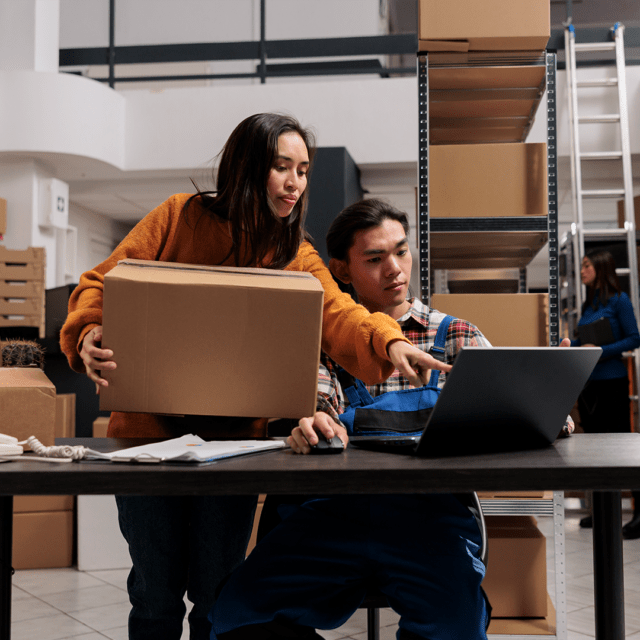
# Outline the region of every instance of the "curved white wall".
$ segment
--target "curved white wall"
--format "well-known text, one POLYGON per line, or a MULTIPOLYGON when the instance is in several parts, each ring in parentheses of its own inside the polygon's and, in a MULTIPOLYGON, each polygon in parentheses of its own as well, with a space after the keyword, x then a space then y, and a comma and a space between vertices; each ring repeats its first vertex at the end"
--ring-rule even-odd
POLYGON ((0 121, 4 123, 0 130, 0 153, 40 153, 67 154, 94 159, 124 169, 125 161, 125 97, 98 83, 75 75, 29 71, 0 71, 0 121))

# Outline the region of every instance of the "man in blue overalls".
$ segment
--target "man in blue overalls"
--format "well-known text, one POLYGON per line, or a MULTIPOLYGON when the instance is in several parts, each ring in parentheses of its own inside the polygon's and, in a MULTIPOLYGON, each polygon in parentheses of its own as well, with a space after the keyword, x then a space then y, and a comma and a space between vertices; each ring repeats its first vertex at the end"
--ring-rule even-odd
MULTIPOLYGON (((489 614, 481 586, 485 568, 480 558, 481 535, 475 519, 466 506, 450 493, 415 495, 372 495, 315 497, 300 504, 280 505, 281 522, 258 544, 244 564, 229 577, 210 616, 213 623, 212 640, 276 640, 282 638, 321 638, 314 629, 333 629, 345 623, 361 603, 366 592, 374 585, 385 594, 390 606, 400 615, 398 639, 427 638, 431 640, 485 640, 489 614)), ((379 200, 368 199, 348 207, 334 220, 327 237, 331 271, 338 280, 352 287, 357 300, 370 311, 386 313, 398 321, 405 335, 422 350, 431 351, 441 326, 437 347, 446 363, 451 363, 461 346, 491 346, 476 326, 425 307, 417 298, 407 298, 412 262, 408 244, 408 219, 404 213, 379 200)), ((314 417, 302 419, 288 440, 292 450, 306 455, 321 437, 338 437, 346 444, 349 436, 340 419, 349 413, 349 398, 339 381, 342 371, 323 354, 320 370, 317 412, 314 417)), ((366 389, 373 398, 411 388, 409 382, 396 371, 385 383, 366 389)), ((439 389, 445 382, 446 374, 434 371, 431 385, 439 389)))

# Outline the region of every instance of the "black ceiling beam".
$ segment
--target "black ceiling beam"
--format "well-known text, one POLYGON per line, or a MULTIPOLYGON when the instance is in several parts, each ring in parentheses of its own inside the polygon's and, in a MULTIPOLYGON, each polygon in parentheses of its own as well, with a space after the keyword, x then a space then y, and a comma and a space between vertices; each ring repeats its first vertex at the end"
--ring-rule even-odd
MULTIPOLYGON (((415 54, 417 50, 417 34, 392 35, 338 38, 329 38, 294 40, 274 40, 265 42, 267 57, 273 59, 288 58, 371 55, 415 54)), ((248 60, 260 58, 260 41, 247 41, 245 42, 120 46, 115 46, 115 59, 117 64, 157 63, 170 62, 187 62, 209 60, 248 60)), ((109 47, 104 47, 61 49, 59 56, 59 66, 101 65, 109 63, 109 47)))

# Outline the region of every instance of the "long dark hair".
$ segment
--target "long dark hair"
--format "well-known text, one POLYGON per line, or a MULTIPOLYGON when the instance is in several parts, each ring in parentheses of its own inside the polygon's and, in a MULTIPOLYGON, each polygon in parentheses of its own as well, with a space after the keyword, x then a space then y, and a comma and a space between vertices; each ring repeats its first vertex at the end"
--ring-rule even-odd
POLYGON ((315 137, 311 131, 303 128, 295 118, 288 115, 272 113, 260 113, 246 118, 233 131, 219 155, 216 189, 211 191, 203 191, 197 188, 197 193, 188 200, 182 212, 188 222, 190 206, 195 198, 200 199, 204 213, 229 221, 232 240, 232 246, 227 258, 233 254, 237 266, 263 266, 276 269, 283 268, 295 258, 301 242, 305 238, 304 221, 308 201, 307 188, 301 195, 289 216, 285 218, 278 217, 267 196, 267 181, 277 156, 279 138, 283 133, 294 132, 301 136, 307 148, 311 162, 315 144, 315 137), (263 263, 268 257, 268 265, 263 263))
POLYGON ((585 302, 583 306, 583 312, 590 304, 595 311, 599 304, 606 305, 607 301, 615 295, 620 295, 621 289, 616 271, 615 260, 610 252, 603 250, 593 250, 586 253, 585 257, 589 259, 593 266, 596 274, 592 285, 587 286, 587 294, 585 302))
POLYGON ((372 198, 359 201, 345 208, 332 222, 326 236, 326 244, 329 257, 347 262, 349 249, 353 246, 355 234, 359 231, 381 226, 386 219, 395 220, 401 224, 407 236, 409 232, 409 224, 407 214, 384 201, 376 198, 372 198))

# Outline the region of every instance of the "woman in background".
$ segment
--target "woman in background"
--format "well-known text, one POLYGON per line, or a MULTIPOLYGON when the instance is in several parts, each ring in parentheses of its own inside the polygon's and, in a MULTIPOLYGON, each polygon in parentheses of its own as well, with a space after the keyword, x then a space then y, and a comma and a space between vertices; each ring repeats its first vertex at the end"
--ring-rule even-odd
MULTIPOLYGON (((614 258, 608 251, 594 250, 586 254, 582 261, 581 276, 582 283, 586 285, 587 293, 578 327, 590 324, 605 318, 610 326, 611 334, 607 343, 596 345, 602 347, 603 353, 578 400, 578 407, 582 428, 587 433, 619 433, 631 431, 629 381, 626 364, 622 359, 623 352, 632 351, 640 346, 640 336, 631 301, 626 293, 622 292, 616 272, 614 258)), ((634 505, 634 518, 623 527, 624 538, 640 538, 640 491, 633 491, 634 505)), ((592 516, 588 515, 579 522, 582 528, 592 527, 592 516)), ((571 346, 594 346, 584 343, 578 338, 572 341, 571 346)))

